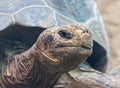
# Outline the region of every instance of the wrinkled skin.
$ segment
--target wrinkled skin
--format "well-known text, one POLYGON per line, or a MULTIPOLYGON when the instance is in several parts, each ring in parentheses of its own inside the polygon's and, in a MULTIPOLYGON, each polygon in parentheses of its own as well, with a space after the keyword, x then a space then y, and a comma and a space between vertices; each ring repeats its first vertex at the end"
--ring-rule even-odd
POLYGON ((90 67, 88 71, 88 68, 86 71, 81 69, 77 68, 68 72, 68 73, 63 74, 61 77, 61 79, 59 79, 59 81, 55 86, 54 88, 120 88, 120 82, 119 78, 115 78, 115 77, 114 75, 110 75, 105 73, 103 73, 94 69, 90 67))
POLYGON ((13 59, 12 59, 9 64, 3 71, 1 75, 1 84, 2 88, 53 88, 54 85, 62 74, 72 69, 73 69, 79 64, 85 60, 86 60, 86 58, 90 56, 92 52, 93 41, 90 33, 87 29, 82 26, 70 25, 71 26, 57 27, 50 28, 41 33, 36 42, 30 49, 20 54, 12 56, 13 59))

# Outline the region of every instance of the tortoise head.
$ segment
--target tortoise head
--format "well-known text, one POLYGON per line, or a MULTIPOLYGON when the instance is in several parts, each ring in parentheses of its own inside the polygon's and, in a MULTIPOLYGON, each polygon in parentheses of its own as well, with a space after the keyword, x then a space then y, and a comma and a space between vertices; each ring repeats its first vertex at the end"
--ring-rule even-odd
POLYGON ((75 68, 78 64, 85 60, 87 57, 91 55, 92 51, 93 41, 91 35, 91 33, 87 30, 88 29, 84 27, 81 25, 82 26, 70 25, 68 26, 60 27, 56 27, 50 28, 41 33, 36 43, 37 49, 41 49, 39 50, 46 58, 47 56, 47 60, 50 64, 59 66, 63 67, 67 66, 65 67, 72 67, 69 69, 71 69, 75 68))

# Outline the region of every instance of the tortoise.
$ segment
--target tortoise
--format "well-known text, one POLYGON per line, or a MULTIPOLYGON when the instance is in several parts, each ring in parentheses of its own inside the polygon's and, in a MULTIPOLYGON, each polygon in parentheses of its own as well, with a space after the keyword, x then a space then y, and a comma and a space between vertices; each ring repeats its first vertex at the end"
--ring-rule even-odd
MULTIPOLYGON (((70 70, 75 68, 78 64, 85 60, 92 52, 93 41, 90 32, 86 30, 82 30, 82 26, 69 25, 71 26, 58 27, 54 27, 47 29, 43 32, 40 35, 36 41, 32 46, 30 49, 22 42, 17 40, 5 40, 1 41, 1 46, 0 50, 2 51, 2 58, 0 58, 2 64, 1 65, 1 71, 2 69, 1 76, 1 84, 2 88, 53 88, 53 86, 61 75, 62 74, 70 70)), ((4 30, 13 30, 17 28, 18 27, 21 29, 26 29, 31 30, 32 27, 26 27, 18 25, 13 25, 4 30)), ((35 29, 39 28, 38 30, 42 29, 39 27, 33 27, 33 29, 35 29)), ((2 37, 5 39, 5 36, 2 37)))
MULTIPOLYGON (((104 24, 98 10, 96 5, 94 1, 92 0, 58 0, 31 0, 27 1, 11 0, 2 0, 4 1, 0 1, 1 5, 0 6, 0 20, 1 18, 0 25, 0 42, 1 46, 7 43, 13 44, 14 43, 10 41, 17 41, 15 42, 14 42, 17 47, 17 44, 20 48, 16 47, 16 49, 17 50, 19 50, 17 52, 21 53, 28 49, 34 44, 38 37, 41 32, 46 29, 53 27, 58 27, 66 25, 76 24, 77 25, 82 24, 87 27, 89 28, 89 30, 92 34, 94 42, 93 43, 93 52, 91 56, 86 60, 87 64, 88 64, 93 68, 102 72, 105 72, 108 60, 109 54, 109 47, 107 35, 104 25, 104 24), (13 24, 17 24, 15 23, 20 24, 24 26, 16 25, 10 25, 13 24), (11 27, 15 26, 14 27, 14 28, 11 27), (25 25, 25 29, 24 27, 25 25)), ((10 53, 9 57, 12 58, 15 52, 7 50, 8 51, 10 51, 6 53, 10 53)), ((8 60, 8 62, 2 63, 0 63, 2 66, 2 64, 6 64, 11 60, 8 60)), ((0 55, 4 57, 3 53, 1 51, 0 55)), ((78 68, 81 68, 81 65, 79 65, 78 68)), ((1 67, 2 70, 5 67, 1 67)))

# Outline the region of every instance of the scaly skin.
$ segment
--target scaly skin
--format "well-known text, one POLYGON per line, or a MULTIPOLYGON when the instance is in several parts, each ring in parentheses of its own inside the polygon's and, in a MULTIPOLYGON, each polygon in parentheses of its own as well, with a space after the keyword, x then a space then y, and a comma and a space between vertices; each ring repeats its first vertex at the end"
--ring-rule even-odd
POLYGON ((84 70, 77 68, 73 70, 69 71, 69 73, 66 73, 61 76, 61 78, 55 86, 54 88, 120 88, 120 82, 119 78, 115 78, 115 76, 113 75, 111 75, 104 73, 98 71, 93 69, 94 68, 89 67, 91 68, 84 70))
POLYGON ((69 70, 73 69, 79 64, 84 61, 87 57, 91 55, 92 51, 93 41, 90 33, 88 30, 84 31, 83 30, 83 26, 69 25, 71 26, 58 27, 54 27, 46 30, 42 33, 41 33, 36 42, 30 49, 26 51, 21 54, 15 55, 9 64, 4 70, 1 75, 1 82, 2 88, 53 88, 54 85, 62 74, 69 71, 69 70))

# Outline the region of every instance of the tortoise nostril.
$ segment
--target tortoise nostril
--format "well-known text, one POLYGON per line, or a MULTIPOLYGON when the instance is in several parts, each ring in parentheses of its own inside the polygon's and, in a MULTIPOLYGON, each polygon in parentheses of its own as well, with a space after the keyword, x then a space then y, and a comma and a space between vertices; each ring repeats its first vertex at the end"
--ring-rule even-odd
POLYGON ((88 30, 83 30, 83 34, 85 34, 89 37, 91 37, 91 32, 88 30))
POLYGON ((83 30, 83 33, 90 33, 89 30, 83 30))
POLYGON ((88 30, 83 30, 83 33, 88 33, 88 30))
POLYGON ((63 38, 67 39, 71 39, 72 38, 72 34, 71 33, 64 30, 62 30, 57 33, 63 38))

